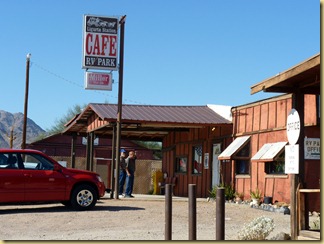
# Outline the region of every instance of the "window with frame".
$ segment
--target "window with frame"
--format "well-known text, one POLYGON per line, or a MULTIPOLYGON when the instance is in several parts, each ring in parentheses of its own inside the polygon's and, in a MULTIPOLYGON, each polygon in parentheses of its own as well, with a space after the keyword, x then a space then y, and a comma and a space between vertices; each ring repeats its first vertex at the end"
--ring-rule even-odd
POLYGON ((235 160, 235 173, 239 175, 242 174, 250 174, 250 142, 248 142, 244 147, 237 152, 234 158, 235 160))
POLYGON ((15 154, 10 153, 0 154, 0 168, 3 169, 19 169, 18 161, 17 158, 17 154, 13 153, 15 154))
POLYGON ((180 156, 176 157, 176 172, 179 173, 186 173, 187 171, 187 157, 185 156, 180 156))
POLYGON ((236 174, 249 174, 250 172, 250 164, 249 160, 237 160, 235 161, 236 167, 236 174))
POLYGON ((201 174, 202 172, 202 145, 195 145, 197 146, 193 146, 192 151, 192 174, 201 174))
POLYGON ((268 174, 285 174, 285 154, 284 152, 280 154, 279 157, 277 157, 275 161, 267 162, 265 162, 265 173, 268 174))

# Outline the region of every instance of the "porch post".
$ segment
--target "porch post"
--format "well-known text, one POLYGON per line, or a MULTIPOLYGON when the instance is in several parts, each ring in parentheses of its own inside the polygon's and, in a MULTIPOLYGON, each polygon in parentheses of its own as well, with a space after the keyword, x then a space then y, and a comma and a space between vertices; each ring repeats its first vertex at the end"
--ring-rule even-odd
POLYGON ((76 133, 74 133, 72 134, 71 149, 71 167, 74 168, 75 168, 75 160, 76 142, 77 137, 76 133))

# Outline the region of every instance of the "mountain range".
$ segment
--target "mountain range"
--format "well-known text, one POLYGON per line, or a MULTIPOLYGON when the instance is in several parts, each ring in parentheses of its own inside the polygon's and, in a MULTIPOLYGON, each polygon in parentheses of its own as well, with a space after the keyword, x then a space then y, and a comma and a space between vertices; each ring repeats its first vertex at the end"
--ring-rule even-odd
MULTIPOLYGON (((21 148, 23 130, 24 118, 24 113, 12 113, 0 110, 0 148, 10 148, 10 138, 12 137, 14 138, 13 143, 13 148, 21 148)), ((32 120, 27 117, 26 138, 26 143, 32 142, 39 136, 46 132, 32 120)))

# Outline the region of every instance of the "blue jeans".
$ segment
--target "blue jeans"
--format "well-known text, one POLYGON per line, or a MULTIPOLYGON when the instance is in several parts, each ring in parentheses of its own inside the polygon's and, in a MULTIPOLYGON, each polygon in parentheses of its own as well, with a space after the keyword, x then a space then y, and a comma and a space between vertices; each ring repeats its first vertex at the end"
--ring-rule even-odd
POLYGON ((120 169, 119 172, 119 195, 122 195, 123 193, 124 186, 125 182, 126 176, 127 175, 125 170, 120 169))
POLYGON ((131 196, 129 195, 131 195, 133 191, 134 177, 134 172, 130 171, 128 172, 130 172, 130 176, 127 175, 126 182, 126 188, 125 195, 131 196))

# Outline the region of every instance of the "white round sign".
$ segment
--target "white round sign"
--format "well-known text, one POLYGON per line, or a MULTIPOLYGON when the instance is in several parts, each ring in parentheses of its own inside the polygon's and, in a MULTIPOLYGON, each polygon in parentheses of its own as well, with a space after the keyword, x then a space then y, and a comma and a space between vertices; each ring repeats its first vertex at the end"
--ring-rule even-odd
POLYGON ((288 115, 287 120, 286 128, 287 132, 288 141, 290 145, 295 145, 298 140, 300 133, 300 118, 298 113, 296 109, 291 109, 288 115))

